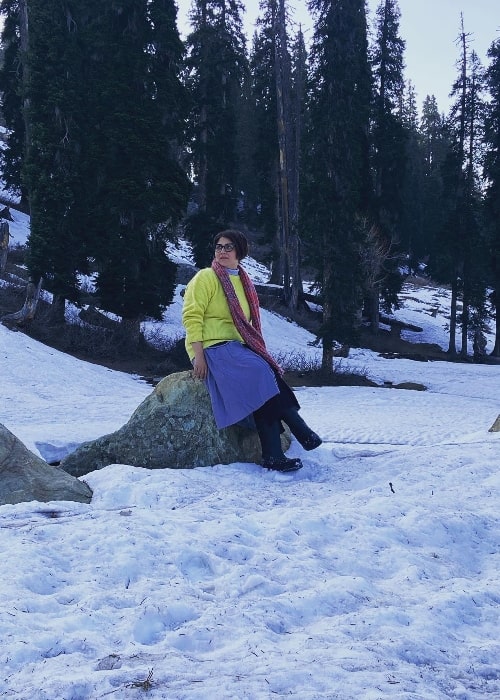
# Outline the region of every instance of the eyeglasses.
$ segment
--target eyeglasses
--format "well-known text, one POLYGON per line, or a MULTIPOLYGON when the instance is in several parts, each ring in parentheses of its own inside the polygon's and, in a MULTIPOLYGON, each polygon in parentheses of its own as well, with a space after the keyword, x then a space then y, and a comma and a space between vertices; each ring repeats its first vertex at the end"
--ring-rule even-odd
POLYGON ((236 245, 229 243, 225 244, 216 244, 215 247, 215 251, 218 252, 224 251, 226 252, 230 252, 234 250, 236 245))

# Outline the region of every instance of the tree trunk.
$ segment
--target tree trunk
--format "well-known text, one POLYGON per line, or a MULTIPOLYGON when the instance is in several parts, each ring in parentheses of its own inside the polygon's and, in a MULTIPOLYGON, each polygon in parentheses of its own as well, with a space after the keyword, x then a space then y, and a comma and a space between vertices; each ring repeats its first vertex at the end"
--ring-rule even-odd
POLYGON ((468 279, 469 275, 469 267, 466 260, 464 260, 463 281, 462 304, 462 313, 461 317, 462 321, 461 334, 461 345, 460 356, 463 358, 467 358, 468 352, 468 336, 470 316, 469 313, 469 304, 470 300, 468 279))
MULTIPOLYGON (((299 210, 299 173, 300 105, 297 106, 294 121, 294 111, 292 105, 292 90, 291 65, 286 28, 285 0, 279 0, 275 23, 275 68, 277 111, 277 129, 279 149, 279 173, 281 205, 280 231, 281 235, 281 253, 283 273, 283 285, 285 302, 292 311, 298 308, 302 287, 300 267, 298 224, 299 210)), ((299 76, 297 90, 298 100, 300 101, 301 89, 299 76)))
POLYGON ((325 344, 324 340, 323 342, 322 365, 322 371, 328 374, 333 374, 333 362, 335 357, 332 343, 325 344))
POLYGON ((283 36, 281 15, 278 15, 275 33, 275 72, 277 107, 277 126, 279 157, 279 189, 281 206, 279 219, 281 268, 283 272, 282 280, 285 302, 289 303, 290 293, 290 286, 288 256, 289 226, 289 194, 287 148, 286 138, 284 92, 284 65, 283 54, 286 49, 282 44, 283 36))
MULTIPOLYGON (((462 78, 461 83, 460 105, 459 138, 458 152, 460 164, 464 165, 465 159, 466 115, 467 81, 467 56, 466 35, 464 30, 463 17, 461 13, 461 31, 460 38, 462 46, 461 73, 462 78)), ((453 272, 450 318, 450 333, 448 353, 454 357, 456 354, 456 335, 457 313, 458 291, 458 277, 457 264, 453 272)), ((458 256, 463 256, 463 246, 465 238, 465 223, 463 210, 459 218, 458 229, 457 233, 459 241, 459 248, 458 256)), ((462 208, 464 199, 466 195, 466 184, 463 170, 461 170, 458 183, 457 198, 458 205, 462 208)))
MULTIPOLYGON (((19 0, 19 13, 20 35, 20 42, 21 56, 23 59, 23 80, 24 84, 28 84, 29 74, 29 68, 25 57, 27 56, 29 45, 28 14, 28 4, 27 0, 19 0)), ((24 120, 26 145, 28 146, 30 142, 30 125, 28 119, 29 100, 25 96, 23 106, 23 118, 24 120)))
POLYGON ((370 293, 369 300, 369 310, 370 326, 370 330, 373 335, 378 335, 380 328, 380 299, 379 297, 380 293, 378 284, 375 284, 370 293))
POLYGON ((456 356, 456 336, 457 314, 458 286, 458 281, 456 273, 452 281, 451 292, 450 321, 449 341, 448 354, 452 356, 456 356))
MULTIPOLYGON (((301 110, 303 90, 303 70, 302 57, 298 55, 296 66, 295 102, 294 115, 294 127, 293 152, 290 165, 291 181, 290 210, 290 229, 289 252, 291 285, 290 306, 292 310, 298 309, 303 291, 303 285, 300 264, 299 212, 300 180, 301 122, 301 110)), ((289 139, 292 143, 292 134, 289 139)))
POLYGON ((0 222, 0 273, 4 272, 6 268, 8 253, 8 248, 10 235, 9 230, 9 224, 5 221, 0 222))
POLYGON ((491 357, 500 358, 500 277, 498 277, 496 283, 493 299, 493 306, 495 313, 495 342, 494 347, 491 353, 491 357))
MULTIPOLYGON (((208 142, 208 129, 207 106, 208 97, 207 92, 207 84, 208 78, 205 74, 201 76, 202 92, 202 96, 200 108, 200 135, 201 151, 198 166, 198 185, 197 202, 200 211, 206 213, 207 209, 207 186, 208 164, 207 146, 208 142)), ((203 31, 206 31, 207 23, 207 4, 203 1, 201 10, 202 18, 201 22, 203 31)), ((207 62, 207 50, 206 41, 204 41, 202 47, 204 58, 202 65, 206 70, 207 62)))
MULTIPOLYGON (((327 335, 323 335, 322 342, 322 371, 329 374, 333 373, 333 362, 334 356, 331 330, 327 335)), ((329 296, 325 293, 323 301, 323 324, 325 328, 332 329, 333 309, 329 296)), ((330 289, 330 280, 333 273, 332 264, 331 260, 325 261, 323 280, 323 289, 330 289)))
POLYGON ((273 168, 273 182, 272 184, 275 195, 274 209, 275 217, 275 221, 277 224, 273 239, 272 248, 273 246, 273 263, 271 269, 270 283, 281 286, 283 278, 283 269, 282 265, 283 261, 280 253, 281 249, 280 205, 279 167, 277 158, 273 168))

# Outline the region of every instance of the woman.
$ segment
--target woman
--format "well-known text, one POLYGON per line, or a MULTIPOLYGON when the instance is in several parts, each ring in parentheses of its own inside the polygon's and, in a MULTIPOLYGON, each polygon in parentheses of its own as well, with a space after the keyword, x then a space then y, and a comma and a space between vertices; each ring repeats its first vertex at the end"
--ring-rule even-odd
POLYGON ((255 287, 239 262, 248 254, 248 242, 243 233, 235 230, 224 230, 214 237, 215 256, 211 267, 200 270, 188 284, 185 292, 183 310, 183 324, 186 330, 186 349, 193 365, 193 376, 206 381, 217 427, 221 429, 250 418, 257 428, 262 448, 262 466, 279 471, 294 471, 302 467, 301 459, 286 458, 281 447, 282 420, 287 423, 291 431, 306 450, 316 449, 323 441, 306 424, 298 413, 299 405, 293 392, 282 378, 282 370, 267 351, 261 331, 259 304, 255 287))

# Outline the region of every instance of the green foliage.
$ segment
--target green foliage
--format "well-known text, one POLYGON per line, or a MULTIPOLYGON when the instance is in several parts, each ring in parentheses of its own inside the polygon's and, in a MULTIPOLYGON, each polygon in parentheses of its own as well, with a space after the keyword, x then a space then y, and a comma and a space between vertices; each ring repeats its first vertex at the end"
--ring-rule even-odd
POLYGON ((277 112, 276 97, 275 60, 274 32, 273 19, 268 10, 258 21, 254 38, 250 62, 252 81, 252 95, 255 105, 256 138, 253 155, 256 179, 257 197, 256 204, 258 211, 257 222, 264 235, 264 240, 269 243, 273 241, 278 225, 277 218, 278 156, 277 112))
POLYGON ((150 317, 160 321, 165 310, 172 300, 175 287, 176 265, 168 258, 159 242, 151 242, 140 250, 131 246, 130 242, 120 238, 112 260, 102 265, 99 273, 96 292, 100 308, 104 308, 124 318, 139 318, 150 317), (116 293, 119 286, 121 293, 116 293))
POLYGON ((236 0, 195 0, 191 14, 193 29, 187 40, 186 83, 190 91, 192 108, 189 120, 190 146, 197 188, 197 203, 200 209, 222 226, 234 219, 238 197, 238 155, 236 151, 237 141, 238 110, 242 97, 241 86, 248 68, 241 20, 242 4, 236 0))
POLYGON ((418 115, 416 105, 416 99, 413 87, 409 85, 403 113, 404 125, 408 134, 406 145, 406 159, 405 178, 402 190, 402 205, 400 235, 400 246, 406 253, 408 263, 411 269, 416 269, 418 262, 423 259, 427 251, 425 245, 426 237, 423 224, 425 207, 424 198, 424 155, 422 139, 418 127, 418 115))
POLYGON ((419 259, 429 255, 433 249, 436 241, 443 226, 445 213, 443 205, 444 188, 443 175, 443 166, 450 148, 450 136, 444 118, 439 112, 435 96, 427 96, 423 104, 421 122, 419 131, 423 162, 423 183, 421 216, 422 220, 422 234, 415 249, 415 255, 419 259))
POLYGON ((92 145, 90 163, 94 173, 92 236, 96 244, 97 292, 104 306, 126 318, 149 316, 158 318, 173 294, 171 266, 166 256, 164 242, 174 234, 174 225, 183 215, 189 191, 187 179, 176 159, 172 144, 182 136, 180 117, 185 107, 185 99, 177 76, 182 52, 175 25, 175 14, 163 11, 173 3, 155 2, 149 4, 135 1, 106 7, 98 11, 92 28, 93 40, 98 48, 89 64, 90 77, 100 96, 93 113, 97 137, 92 145))
POLYGON ((2 177, 8 188, 20 193, 22 201, 26 201, 26 194, 21 175, 25 141, 25 126, 22 113, 22 80, 23 70, 19 60, 20 42, 19 11, 18 0, 3 0, 0 6, 0 11, 5 17, 1 38, 3 53, 0 69, 0 92, 2 96, 2 114, 7 130, 7 139, 6 148, 0 151, 0 165, 2 173, 2 177))
POLYGON ((184 226, 187 239, 191 242, 194 261, 197 267, 201 268, 210 266, 214 256, 213 238, 221 229, 219 224, 202 211, 198 211, 187 218, 184 226))
POLYGON ((478 166, 481 155, 481 141, 484 107, 482 93, 484 86, 482 69, 476 55, 468 50, 466 34, 463 25, 460 37, 461 54, 458 77, 454 84, 452 94, 455 98, 448 120, 450 147, 442 167, 443 187, 442 207, 444 212, 442 229, 436 237, 432 254, 432 270, 437 279, 450 283, 452 290, 452 302, 450 316, 450 333, 449 352, 456 353, 455 335, 457 320, 462 323, 462 355, 467 355, 467 338, 470 333, 469 319, 473 318, 477 328, 485 307, 486 284, 485 275, 486 252, 482 209, 482 187, 478 166), (459 317, 457 300, 460 293, 462 300, 462 311, 459 317))
POLYGON ((399 21, 401 14, 397 0, 380 0, 376 13, 377 37, 373 48, 372 61, 375 83, 377 87, 375 96, 376 110, 379 114, 379 121, 383 120, 384 115, 393 114, 398 110, 404 89, 404 58, 405 42, 399 35, 399 21))
POLYGON ((148 315, 158 319, 173 293, 173 271, 165 251, 165 242, 175 236, 175 226, 184 213, 189 193, 189 182, 178 161, 187 101, 179 76, 183 50, 176 27, 176 12, 173 0, 121 0, 111 4, 93 0, 80 0, 65 8, 53 0, 32 0, 30 4, 30 30, 25 82, 29 105, 29 142, 25 160, 24 177, 30 193, 31 221, 28 262, 32 276, 45 278, 48 289, 61 296, 78 301, 77 273, 87 271, 89 260, 97 270, 97 293, 103 307, 131 320, 148 315))
POLYGON ((485 122, 484 140, 486 145, 486 152, 484 162, 484 172, 486 179, 486 210, 490 226, 490 245, 494 260, 494 268, 500 277, 500 132, 500 41, 496 40, 490 47, 488 52, 491 62, 486 74, 487 83, 491 99, 488 105, 485 122))
POLYGON ((312 65, 303 160, 304 170, 302 181, 302 224, 305 247, 309 249, 308 262, 314 267, 324 300, 324 322, 319 335, 323 338, 324 354, 330 352, 334 339, 341 341, 352 339, 356 332, 364 282, 361 256, 364 234, 361 218, 366 210, 368 198, 368 129, 371 98, 371 80, 367 56, 366 22, 364 0, 351 0, 347 2, 330 2, 316 0, 310 4, 318 15, 311 53, 312 65))
POLYGON ((402 279, 398 271, 401 261, 402 217, 404 201, 404 185, 407 173, 407 167, 409 128, 405 125, 400 106, 403 99, 404 87, 404 55, 405 43, 399 35, 400 12, 397 0, 381 0, 377 10, 377 33, 372 58, 372 63, 375 80, 375 92, 372 125, 372 165, 374 173, 374 196, 372 208, 374 218, 380 235, 384 238, 390 252, 384 263, 384 274, 380 276, 379 293, 386 306, 397 305, 397 294, 401 289, 402 279))
POLYGON ((86 270, 85 220, 83 214, 84 202, 79 194, 86 191, 79 164, 84 140, 84 127, 82 123, 81 68, 83 54, 70 25, 59 4, 53 1, 31 0, 30 7, 29 50, 24 65, 24 92, 27 98, 28 144, 23 165, 23 181, 29 194, 31 213, 31 230, 28 243, 27 265, 33 279, 44 278, 46 287, 55 294, 76 301, 78 297, 77 272, 86 270))
POLYGON ((487 221, 486 234, 486 243, 489 253, 488 281, 492 290, 491 299, 496 319, 496 337, 495 344, 492 354, 500 358, 500 40, 496 40, 489 48, 488 55, 491 61, 486 73, 486 80, 491 98, 486 113, 484 138, 486 149, 484 164, 484 173, 486 178, 485 209, 487 221))

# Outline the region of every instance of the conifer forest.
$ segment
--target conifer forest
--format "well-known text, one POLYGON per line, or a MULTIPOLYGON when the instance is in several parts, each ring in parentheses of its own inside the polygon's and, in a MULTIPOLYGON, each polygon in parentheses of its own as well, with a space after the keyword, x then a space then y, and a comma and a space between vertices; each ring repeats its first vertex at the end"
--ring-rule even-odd
POLYGON ((53 318, 64 318, 65 303, 81 303, 81 277, 92 273, 97 307, 120 316, 132 339, 138 335, 142 318, 160 318, 173 298, 176 268, 167 255, 166 245, 183 237, 191 243, 196 266, 210 265, 213 233, 232 226, 252 233, 267 252, 272 283, 280 285, 291 316, 313 292, 324 310, 318 336, 323 345, 323 369, 331 368, 335 343, 354 343, 362 322, 377 332, 381 314, 396 308, 404 277, 417 271, 450 288, 452 297, 448 354, 466 357, 468 339, 480 344, 487 327, 497 328, 492 356, 500 359, 500 40, 493 27, 487 65, 480 62, 463 21, 456 43, 456 77, 450 88, 451 106, 445 114, 431 93, 418 105, 413 84, 406 79, 398 0, 380 0, 370 28, 364 0, 308 0, 314 29, 308 41, 290 17, 291 0, 262 0, 253 37, 244 34, 241 0, 192 0, 187 34, 181 38, 175 0, 2 0, 0 91, 5 140, 0 167, 5 187, 31 219, 26 255, 30 279, 51 293, 53 318))

